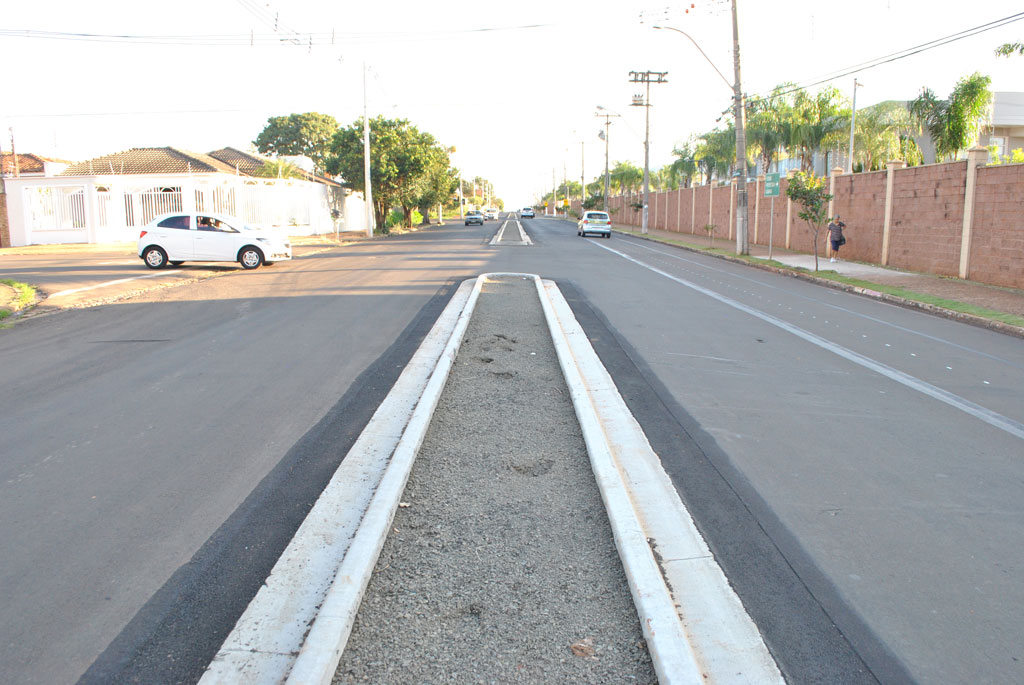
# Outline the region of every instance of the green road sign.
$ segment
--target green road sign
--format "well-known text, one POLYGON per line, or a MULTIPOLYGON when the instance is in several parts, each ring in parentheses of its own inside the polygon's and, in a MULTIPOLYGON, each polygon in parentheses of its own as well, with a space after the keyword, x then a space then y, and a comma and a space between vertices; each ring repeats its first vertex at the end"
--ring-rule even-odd
POLYGON ((780 173, 770 173, 765 175, 764 197, 776 197, 780 195, 780 173))

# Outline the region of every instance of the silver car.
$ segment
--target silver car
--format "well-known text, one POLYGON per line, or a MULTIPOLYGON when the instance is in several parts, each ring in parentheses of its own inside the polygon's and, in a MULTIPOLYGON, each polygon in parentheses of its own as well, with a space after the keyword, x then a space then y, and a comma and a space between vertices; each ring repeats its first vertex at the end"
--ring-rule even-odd
POLYGON ((611 234, 611 223, 609 215, 605 212, 601 211, 586 211, 578 222, 578 230, 577 235, 584 237, 588 234, 602 235, 606 238, 610 238, 611 234))

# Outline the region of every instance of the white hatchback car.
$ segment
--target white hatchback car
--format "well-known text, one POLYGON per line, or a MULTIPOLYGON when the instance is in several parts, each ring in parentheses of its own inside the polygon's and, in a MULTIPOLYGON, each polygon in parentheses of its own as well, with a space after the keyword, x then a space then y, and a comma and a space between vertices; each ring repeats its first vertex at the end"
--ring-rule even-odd
POLYGON ((198 212, 177 212, 159 215, 143 228, 138 239, 138 255, 150 269, 159 269, 170 263, 176 266, 186 261, 218 261, 239 262, 244 269, 255 269, 262 265, 292 259, 292 249, 289 240, 272 232, 247 225, 239 218, 221 214, 198 212))
POLYGON ((611 223, 609 215, 605 212, 601 211, 586 211, 578 222, 578 236, 586 237, 588 233, 593 234, 602 235, 606 238, 611 238, 611 223))

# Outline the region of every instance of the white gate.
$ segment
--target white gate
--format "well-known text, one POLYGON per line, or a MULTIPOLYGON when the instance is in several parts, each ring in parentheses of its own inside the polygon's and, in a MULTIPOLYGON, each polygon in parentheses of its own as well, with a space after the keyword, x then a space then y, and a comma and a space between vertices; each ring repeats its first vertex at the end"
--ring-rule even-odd
POLYGON ((42 186, 28 187, 24 189, 24 199, 26 207, 26 214, 31 230, 36 233, 61 231, 69 234, 64 240, 68 242, 88 242, 85 197, 85 186, 74 185, 70 186, 42 186))

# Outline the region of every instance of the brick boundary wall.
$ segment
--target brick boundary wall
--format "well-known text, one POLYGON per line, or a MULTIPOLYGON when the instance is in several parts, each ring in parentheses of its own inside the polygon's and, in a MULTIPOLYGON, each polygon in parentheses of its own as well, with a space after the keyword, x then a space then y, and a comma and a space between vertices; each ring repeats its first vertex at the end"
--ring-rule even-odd
POLYGON ((3 187, 3 182, 0 180, 0 247, 9 247, 11 244, 10 232, 7 209, 7 198, 6 193, 3 187))
MULTIPOLYGON (((847 243, 842 250, 844 258, 956 278, 966 264, 966 277, 977 282, 1024 289, 1024 164, 985 166, 977 160, 987 160, 987 150, 977 149, 970 151, 977 169, 972 208, 965 223, 968 160, 856 174, 835 173, 832 209, 847 225, 847 243), (894 174, 888 255, 883 255, 888 173, 894 174), (963 244, 969 245, 969 261, 960 258, 963 244)), ((734 239, 736 192, 729 185, 703 186, 650 193, 649 227, 707 238, 704 229, 710 213, 716 239, 734 239)), ((813 252, 812 232, 798 216, 799 207, 786 199, 787 178, 780 179, 780 196, 775 198, 773 246, 809 253, 813 252), (787 244, 787 214, 790 218, 787 244)), ((767 247, 771 220, 771 199, 763 197, 763 178, 748 184, 748 242, 767 247)), ((608 198, 614 224, 641 227, 643 214, 628 205, 642 198, 642 192, 608 198)), ((818 255, 827 254, 825 230, 818 233, 818 255)), ((572 205, 579 212, 579 200, 572 205)))

